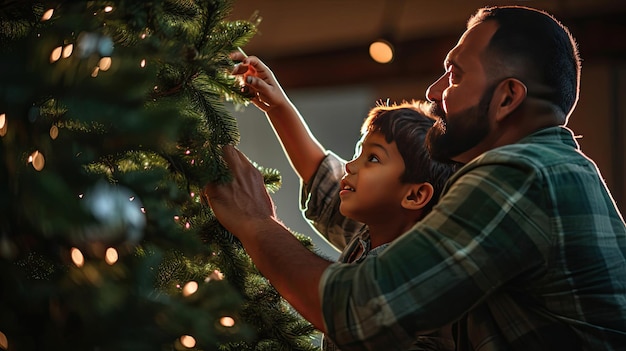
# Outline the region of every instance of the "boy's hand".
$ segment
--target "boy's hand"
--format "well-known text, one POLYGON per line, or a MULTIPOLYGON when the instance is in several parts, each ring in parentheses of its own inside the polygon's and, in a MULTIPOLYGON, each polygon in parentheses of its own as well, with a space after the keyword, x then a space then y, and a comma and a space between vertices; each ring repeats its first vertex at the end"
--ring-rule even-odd
POLYGON ((261 60, 254 56, 250 56, 246 57, 242 52, 237 51, 230 53, 230 58, 234 61, 242 61, 234 67, 232 73, 234 75, 241 75, 243 78, 243 82, 249 90, 251 94, 251 102, 260 109, 266 113, 276 108, 288 105, 289 101, 281 86, 280 86, 273 73, 261 60))

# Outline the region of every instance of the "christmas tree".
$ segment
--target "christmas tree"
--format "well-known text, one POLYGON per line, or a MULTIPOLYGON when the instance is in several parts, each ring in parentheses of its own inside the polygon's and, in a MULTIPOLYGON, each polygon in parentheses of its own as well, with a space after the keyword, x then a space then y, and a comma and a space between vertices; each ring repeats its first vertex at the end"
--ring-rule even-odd
MULTIPOLYGON (((314 328, 292 310, 256 269, 237 240, 221 227, 200 195, 205 183, 229 181, 229 173, 220 156, 221 145, 238 143, 237 123, 223 107, 226 100, 242 106, 248 102, 235 78, 229 75, 233 63, 227 54, 246 44, 255 33, 258 23, 250 20, 228 20, 231 0, 78 1, 13 1, 0 1, 0 350, 313 350, 314 328)), ((269 189, 276 189, 280 183, 278 171, 261 168, 269 189)), ((299 235, 303 244, 311 248, 311 242, 299 235)))

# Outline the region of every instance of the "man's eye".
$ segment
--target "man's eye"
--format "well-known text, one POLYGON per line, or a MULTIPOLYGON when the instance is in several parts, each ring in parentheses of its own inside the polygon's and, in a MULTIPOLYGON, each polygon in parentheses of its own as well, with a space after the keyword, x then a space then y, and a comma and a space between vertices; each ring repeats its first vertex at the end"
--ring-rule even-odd
POLYGON ((450 71, 449 73, 448 71, 448 76, 449 82, 450 84, 454 84, 458 83, 458 74, 457 74, 452 71, 450 71))

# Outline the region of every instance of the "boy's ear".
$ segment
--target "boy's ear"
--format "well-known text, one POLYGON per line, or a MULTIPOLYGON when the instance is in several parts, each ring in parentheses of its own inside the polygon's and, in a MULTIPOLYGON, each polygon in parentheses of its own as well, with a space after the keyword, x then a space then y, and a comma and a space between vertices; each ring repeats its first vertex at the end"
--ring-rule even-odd
POLYGON ((412 184, 408 187, 407 192, 401 203, 402 207, 409 210, 418 210, 423 208, 429 203, 432 198, 434 194, 434 189, 432 185, 427 182, 422 183, 418 183, 412 184))

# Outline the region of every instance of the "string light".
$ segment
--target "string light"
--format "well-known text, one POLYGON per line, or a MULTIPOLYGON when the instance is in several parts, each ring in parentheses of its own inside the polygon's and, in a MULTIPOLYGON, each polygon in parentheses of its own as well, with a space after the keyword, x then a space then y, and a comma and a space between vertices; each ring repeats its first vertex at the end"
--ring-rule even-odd
POLYGON ((6 350, 8 350, 8 340, 5 334, 4 333, 0 331, 0 348, 6 350))
POLYGON ((205 282, 207 282, 207 283, 212 280, 223 280, 224 276, 220 271, 216 270, 214 270, 206 279, 205 277, 205 282))
POLYGON ((182 290, 182 292, 183 296, 187 297, 193 294, 198 291, 199 286, 197 282, 193 281, 188 281, 190 282, 186 283, 182 290))
POLYGON ((71 250, 71 258, 74 264, 78 267, 83 267, 84 263, 84 257, 81 251, 77 248, 73 247, 71 250))
POLYGON ((41 22, 49 20, 53 16, 54 10, 55 9, 49 9, 45 11, 41 18, 41 22))
POLYGON ((103 11, 108 13, 113 11, 113 7, 111 6, 107 6, 103 9, 105 10, 103 11))
POLYGON ((114 248, 111 247, 107 249, 105 255, 105 262, 110 265, 112 265, 116 263, 118 261, 119 257, 117 250, 114 248))
POLYGON ((50 58, 50 62, 53 63, 57 61, 61 58, 63 47, 61 46, 59 46, 52 51, 50 58))
POLYGON ((221 318, 220 319, 220 324, 225 327, 232 327, 235 325, 235 321, 232 317, 226 316, 221 318))
POLYGON ((52 125, 49 132, 50 137, 54 140, 58 137, 59 131, 58 127, 56 125, 52 125))
POLYGON ((140 67, 143 68, 146 66, 146 60, 144 59, 142 59, 140 63, 140 67))
POLYGON ((73 49, 73 44, 68 44, 63 48, 62 55, 63 58, 67 58, 72 55, 73 49))
POLYGON ((187 348, 192 348, 196 346, 196 339, 189 335, 184 335, 179 338, 181 345, 182 345, 187 348))
POLYGON ((28 157, 28 162, 32 164, 33 168, 38 171, 41 171, 44 167, 45 163, 45 159, 43 155, 39 151, 35 151, 28 157))
POLYGON ((102 57, 99 62, 98 66, 100 70, 105 71, 106 71, 110 68, 112 64, 112 60, 111 57, 102 57))
POLYGON ((0 137, 2 137, 6 135, 8 127, 7 129, 7 125, 6 116, 3 112, 1 115, 0 113, 0 137))

